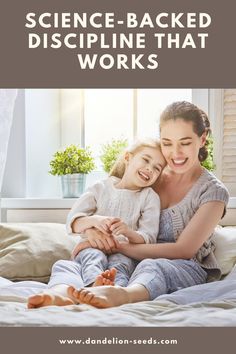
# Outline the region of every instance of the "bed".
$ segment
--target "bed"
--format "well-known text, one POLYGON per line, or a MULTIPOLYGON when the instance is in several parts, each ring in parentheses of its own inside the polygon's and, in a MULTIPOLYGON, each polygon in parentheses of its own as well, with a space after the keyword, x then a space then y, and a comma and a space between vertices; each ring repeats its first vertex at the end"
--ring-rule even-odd
POLYGON ((216 256, 221 266, 224 275, 222 280, 180 290, 172 294, 163 295, 153 301, 147 301, 134 304, 128 304, 115 308, 99 310, 87 305, 72 305, 64 307, 58 307, 54 306, 28 310, 26 306, 27 297, 44 289, 49 278, 52 264, 58 259, 68 259, 77 240, 66 235, 64 224, 48 223, 6 223, 0 225, 0 326, 19 327, 37 326, 48 327, 56 326, 61 327, 108 327, 112 326, 121 327, 198 327, 229 327, 236 326, 236 227, 220 227, 216 229, 215 241, 217 245, 216 256))

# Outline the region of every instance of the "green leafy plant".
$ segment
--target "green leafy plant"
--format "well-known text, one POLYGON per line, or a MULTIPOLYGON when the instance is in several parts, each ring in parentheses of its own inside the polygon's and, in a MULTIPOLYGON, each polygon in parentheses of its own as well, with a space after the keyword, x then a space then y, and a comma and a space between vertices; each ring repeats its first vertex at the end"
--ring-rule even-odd
POLYGON ((102 153, 100 157, 103 164, 103 168, 105 172, 109 173, 115 162, 119 156, 124 150, 128 145, 128 140, 123 138, 119 139, 114 139, 109 143, 103 144, 102 147, 102 153))
POLYGON ((212 138, 211 134, 207 140, 207 145, 206 145, 208 152, 208 156, 206 160, 201 163, 202 165, 203 166, 210 171, 213 171, 215 169, 215 165, 213 159, 213 136, 212 138))
POLYGON ((50 163, 51 170, 49 172, 50 174, 55 175, 63 175, 79 173, 86 174, 90 172, 95 168, 94 159, 88 147, 84 149, 78 146, 72 144, 62 151, 57 151, 53 156, 53 158, 50 163))

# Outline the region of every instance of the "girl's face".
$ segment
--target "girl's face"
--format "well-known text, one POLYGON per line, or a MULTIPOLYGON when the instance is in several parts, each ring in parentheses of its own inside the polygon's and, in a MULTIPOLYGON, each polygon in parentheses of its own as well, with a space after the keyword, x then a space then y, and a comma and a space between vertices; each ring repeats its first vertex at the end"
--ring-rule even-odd
POLYGON ((130 185, 134 188, 142 188, 147 187, 153 185, 159 176, 163 168, 167 164, 160 150, 155 148, 147 147, 143 147, 137 152, 133 154, 128 152, 125 157, 127 165, 124 177, 129 181, 130 185))
POLYGON ((191 168, 200 164, 198 157, 199 149, 205 144, 206 140, 206 132, 200 137, 194 132, 193 127, 193 123, 184 121, 184 120, 180 118, 176 120, 171 120, 164 123, 161 129, 161 145, 163 154, 169 166, 174 172, 179 173, 184 173, 191 169, 191 168))

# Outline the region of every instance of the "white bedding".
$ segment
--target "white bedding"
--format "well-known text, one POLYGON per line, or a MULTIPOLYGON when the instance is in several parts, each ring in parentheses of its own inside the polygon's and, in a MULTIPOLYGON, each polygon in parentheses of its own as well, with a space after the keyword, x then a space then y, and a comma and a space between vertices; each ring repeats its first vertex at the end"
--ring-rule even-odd
POLYGON ((28 310, 26 306, 27 297, 32 293, 36 293, 44 289, 46 285, 35 282, 27 282, 13 283, 0 277, 0 326, 7 326, 106 326, 120 326, 125 327, 142 326, 160 326, 158 327, 170 326, 177 327, 182 326, 186 327, 193 326, 236 326, 236 280, 230 278, 219 282, 205 284, 181 290, 169 295, 164 295, 153 301, 143 302, 133 304, 129 304, 114 308, 101 310, 85 305, 74 305, 63 307, 58 307, 54 306, 28 310))

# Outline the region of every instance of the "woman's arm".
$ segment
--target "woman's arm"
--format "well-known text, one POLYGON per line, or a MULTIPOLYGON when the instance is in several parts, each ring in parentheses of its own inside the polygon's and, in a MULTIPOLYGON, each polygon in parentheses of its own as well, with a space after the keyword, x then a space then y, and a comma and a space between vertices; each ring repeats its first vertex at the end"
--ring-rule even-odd
POLYGON ((180 259, 191 259, 196 254, 203 244, 210 236, 219 222, 223 214, 225 203, 217 201, 212 201, 204 204, 199 208, 179 237, 176 243, 148 244, 137 245, 127 244, 119 244, 117 251, 127 256, 138 260, 142 260, 146 258, 157 258, 180 259))

